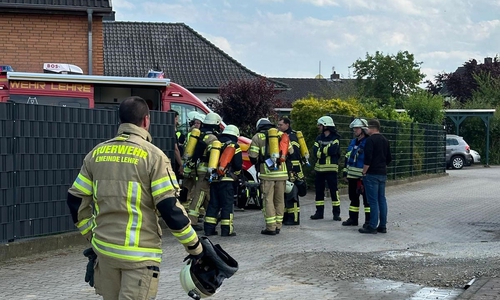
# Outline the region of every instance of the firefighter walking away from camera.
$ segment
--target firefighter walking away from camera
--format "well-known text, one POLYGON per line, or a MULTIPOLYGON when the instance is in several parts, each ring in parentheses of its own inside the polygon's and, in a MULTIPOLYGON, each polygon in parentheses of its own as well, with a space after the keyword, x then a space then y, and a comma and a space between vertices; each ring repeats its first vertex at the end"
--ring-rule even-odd
MULTIPOLYGON (((218 216, 220 212, 221 236, 235 236, 236 234, 234 230, 233 223, 234 182, 237 181, 242 169, 242 152, 237 142, 240 134, 238 128, 233 125, 228 125, 220 135, 219 140, 221 144, 220 153, 220 157, 218 161, 218 167, 213 170, 208 170, 215 173, 215 177, 210 184, 210 199, 205 218, 204 227, 205 235, 209 236, 218 234, 216 228, 218 221, 218 216)), ((209 160, 209 167, 212 167, 209 160)), ((215 151, 213 147, 211 152, 215 151)))
POLYGON ((195 165, 191 159, 193 155, 196 144, 200 135, 200 129, 204 121, 205 115, 196 111, 192 111, 187 114, 188 124, 190 127, 184 146, 183 164, 184 172, 184 178, 182 182, 180 195, 179 199, 180 201, 186 209, 189 209, 192 199, 193 190, 197 180, 195 165))
POLYGON ((316 197, 315 195, 316 213, 309 218, 315 220, 324 218, 325 192, 325 182, 327 183, 332 200, 333 221, 341 221, 340 212, 340 200, 338 192, 338 180, 337 176, 338 170, 338 162, 340 157, 339 136, 332 118, 329 116, 324 116, 318 119, 317 124, 320 134, 316 139, 314 144, 312 153, 316 156, 316 163, 314 168, 316 172, 315 185, 316 197))
POLYGON ((221 118, 218 114, 211 112, 206 115, 204 122, 201 128, 201 134, 195 148, 192 160, 195 161, 199 161, 196 166, 196 170, 197 180, 195 185, 191 204, 190 204, 188 213, 193 227, 197 231, 202 231, 203 227, 198 224, 201 210, 206 211, 206 209, 210 200, 210 186, 209 182, 211 174, 208 174, 208 166, 209 156, 213 141, 216 141, 220 131, 221 118))
POLYGON ((162 258, 161 233, 157 212, 159 212, 173 234, 193 258, 200 258, 203 254, 203 248, 196 233, 191 226, 186 212, 176 198, 179 187, 168 157, 158 148, 151 143, 152 138, 148 131, 150 124, 149 109, 145 100, 139 97, 131 97, 124 100, 119 107, 120 126, 116 137, 97 145, 85 158, 79 174, 68 192, 67 204, 74 223, 84 237, 91 243, 92 247, 84 251, 84 255, 89 259, 85 280, 106 300, 126 299, 131 300, 156 299, 160 271, 159 267, 162 258))
MULTIPOLYGON (((302 157, 301 153, 303 150, 299 142, 299 136, 303 139, 301 131, 300 133, 292 129, 290 119, 286 117, 281 117, 278 122, 278 129, 288 135, 293 149, 293 154, 289 154, 286 161, 289 172, 289 178, 293 185, 295 182, 299 186, 306 184, 302 169, 302 163, 308 160, 309 157, 302 157)), ((285 210, 284 214, 283 225, 300 225, 300 212, 299 193, 297 192, 292 193, 293 189, 292 185, 287 185, 287 190, 291 190, 285 195, 285 210)), ((305 147, 305 140, 303 144, 305 147)))
POLYGON ((274 235, 279 234, 282 226, 284 211, 284 200, 286 181, 288 178, 288 173, 285 161, 288 153, 292 154, 293 150, 286 133, 280 133, 270 121, 266 118, 262 118, 257 121, 256 127, 257 133, 253 136, 249 150, 249 155, 251 162, 255 165, 259 175, 263 197, 263 210, 266 227, 261 233, 267 235, 274 235))
POLYGON ((358 221, 360 209, 360 196, 362 196, 365 215, 364 227, 368 226, 370 221, 370 208, 366 196, 362 179, 363 177, 362 173, 364 162, 364 150, 367 136, 368 126, 367 120, 358 118, 352 121, 349 127, 352 129, 355 137, 351 141, 347 149, 347 152, 345 156, 345 167, 343 173, 343 178, 348 182, 348 195, 350 200, 349 213, 349 218, 341 224, 344 226, 358 226, 358 221))

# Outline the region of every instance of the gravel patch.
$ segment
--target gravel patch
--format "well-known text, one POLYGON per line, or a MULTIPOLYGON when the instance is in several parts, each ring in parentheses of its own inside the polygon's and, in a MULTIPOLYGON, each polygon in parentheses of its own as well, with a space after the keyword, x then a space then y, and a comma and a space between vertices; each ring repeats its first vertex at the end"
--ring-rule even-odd
POLYGON ((373 278, 398 281, 432 287, 451 288, 462 288, 474 278, 485 277, 497 277, 500 273, 500 258, 445 258, 431 254, 412 251, 385 251, 381 252, 361 253, 331 252, 308 252, 296 254, 287 254, 277 257, 275 261, 279 266, 279 272, 296 280, 308 284, 321 282, 326 283, 338 281, 359 281, 365 278, 373 278))

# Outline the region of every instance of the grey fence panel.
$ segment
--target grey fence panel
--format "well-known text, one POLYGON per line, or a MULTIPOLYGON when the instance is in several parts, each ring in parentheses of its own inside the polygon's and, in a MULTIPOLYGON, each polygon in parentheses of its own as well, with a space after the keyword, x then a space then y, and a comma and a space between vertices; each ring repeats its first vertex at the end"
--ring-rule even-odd
POLYGON ((175 117, 174 113, 167 113, 155 111, 151 111, 151 119, 150 132, 153 138, 153 144, 160 148, 170 159, 172 163, 174 160, 174 145, 176 141, 175 134, 175 129, 172 125, 175 121, 175 117))
POLYGON ((14 123, 12 117, 12 111, 13 105, 9 103, 3 103, 0 106, 0 241, 8 241, 14 239, 14 233, 13 212, 15 203, 14 186, 14 171, 13 146, 13 127, 14 123))
MULTIPOLYGON (((67 191, 78 174, 84 158, 97 144, 115 136, 119 125, 118 110, 85 109, 79 108, 8 103, 7 103, 0 103, 0 243, 25 238, 76 230, 66 205, 67 191)), ((173 113, 151 112, 153 142, 172 158, 175 138, 173 113)))
POLYGON ((14 129, 15 143, 15 158, 17 169, 15 181, 16 191, 16 208, 14 212, 15 226, 15 238, 23 238, 41 235, 70 231, 74 230, 74 226, 66 206, 66 200, 67 190, 77 175, 84 157, 96 144, 112 137, 116 132, 117 125, 116 112, 112 111, 95 110, 52 106, 29 105, 17 104, 14 109, 14 116, 16 120, 14 129))

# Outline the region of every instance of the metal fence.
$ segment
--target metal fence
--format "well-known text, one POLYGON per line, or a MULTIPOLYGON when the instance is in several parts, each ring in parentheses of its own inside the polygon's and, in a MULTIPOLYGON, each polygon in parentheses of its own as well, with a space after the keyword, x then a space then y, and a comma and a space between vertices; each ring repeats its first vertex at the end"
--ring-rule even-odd
MULTIPOLYGON (((75 230, 66 203, 67 191, 79 172, 84 156, 97 144, 115 136, 118 126, 118 112, 114 110, 86 109, 79 108, 8 103, 0 103, 0 242, 4 243, 18 239, 65 232, 75 230)), ((175 139, 174 126, 174 113, 151 111, 151 126, 150 131, 153 137, 153 143, 165 152, 169 157, 173 157, 175 139)))
MULTIPOLYGON (((446 152, 446 133, 442 125, 430 124, 408 123, 391 120, 379 120, 381 124, 381 133, 389 140, 392 154, 392 161, 388 168, 388 180, 402 179, 425 174, 436 174, 446 172, 445 154, 446 152)), ((352 117, 340 115, 331 115, 336 126, 338 132, 341 136, 340 145, 342 157, 339 163, 339 179, 342 175, 342 169, 344 166, 344 160, 343 156, 353 136, 352 129, 349 128, 349 124, 353 121, 352 117)), ((313 184, 314 180, 311 166, 311 168, 306 169, 306 174, 310 183, 313 184)), ((312 166, 315 161, 311 161, 312 166)))
MULTIPOLYGON (((68 189, 77 175, 84 157, 96 144, 115 136, 118 126, 118 114, 116 110, 105 110, 9 103, 0 103, 0 244, 18 239, 74 231, 75 228, 66 205, 66 197, 68 189)), ((382 133, 390 140, 393 160, 389 168, 388 179, 400 179, 425 174, 445 172, 445 133, 442 126, 381 120, 382 133)), ((175 139, 173 113, 151 111, 151 132, 154 144, 172 158, 175 139)), ((344 155, 352 136, 352 131, 349 127, 352 117, 333 115, 337 129, 342 137, 340 145, 344 155)), ((313 168, 305 168, 307 174, 313 168)))

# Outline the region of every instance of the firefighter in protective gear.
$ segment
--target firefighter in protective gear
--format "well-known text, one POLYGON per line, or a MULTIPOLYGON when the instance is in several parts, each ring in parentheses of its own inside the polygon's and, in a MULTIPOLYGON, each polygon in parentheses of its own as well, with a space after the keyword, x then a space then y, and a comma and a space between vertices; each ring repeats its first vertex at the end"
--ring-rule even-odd
POLYGON ((234 229, 233 222, 234 182, 238 180, 241 172, 243 163, 242 152, 237 142, 240 134, 238 128, 233 125, 228 125, 219 137, 219 140, 222 144, 219 166, 216 172, 216 179, 211 181, 210 188, 210 200, 207 208, 204 225, 205 236, 218 235, 216 228, 218 221, 218 216, 220 212, 221 236, 236 236, 234 229))
POLYGON ((191 204, 192 194, 196 181, 196 170, 192 168, 195 164, 191 161, 191 157, 194 151, 194 146, 196 145, 197 139, 190 139, 191 136, 199 136, 201 127, 205 118, 205 115, 199 112, 195 111, 188 112, 188 120, 190 128, 189 132, 186 139, 184 147, 185 151, 183 159, 184 177, 182 183, 182 187, 179 199, 187 210, 191 204), (193 147, 189 148, 188 145, 193 147))
POLYGON ((203 227, 198 224, 198 220, 201 214, 200 209, 206 211, 210 197, 210 189, 208 169, 208 163, 212 142, 216 141, 220 131, 221 118, 218 114, 211 112, 206 115, 204 122, 201 128, 202 136, 196 145, 195 152, 193 156, 193 160, 198 162, 195 167, 197 179, 194 188, 193 195, 188 214, 193 227, 197 231, 202 231, 203 227))
MULTIPOLYGON (((280 131, 287 133, 290 139, 290 142, 293 148, 293 154, 288 155, 287 160, 287 166, 290 172, 289 177, 293 183, 295 181, 303 183, 305 178, 304 177, 302 169, 302 162, 306 160, 301 155, 302 150, 298 139, 297 132, 291 128, 290 119, 285 116, 278 121, 278 127, 280 131)), ((298 193, 295 197, 290 197, 290 195, 285 195, 285 210, 283 222, 283 225, 300 225, 300 207, 298 193)))
POLYGON ((333 221, 341 221, 340 212, 340 200, 338 192, 338 181, 337 177, 338 169, 338 163, 340 155, 339 141, 340 137, 337 132, 333 119, 329 116, 324 116, 318 119, 317 124, 320 134, 316 139, 314 144, 312 154, 316 156, 315 172, 316 170, 315 186, 316 194, 315 198, 316 210, 315 214, 310 217, 312 219, 324 219, 325 190, 325 180, 328 186, 332 200, 333 221))
POLYGON ((181 285, 188 295, 194 299, 206 298, 211 296, 218 292, 220 287, 225 279, 232 277, 237 271, 239 267, 238 262, 233 258, 218 244, 214 245, 207 237, 201 237, 200 240, 204 250, 204 256, 200 259, 195 261, 186 257, 187 263, 180 272, 180 279, 181 285))
POLYGON ((352 139, 347 149, 347 152, 345 156, 345 167, 343 171, 344 180, 346 180, 348 184, 348 193, 350 201, 349 212, 349 218, 341 224, 344 226, 358 226, 358 220, 360 209, 360 195, 362 195, 365 215, 365 221, 363 227, 368 226, 370 221, 370 209, 364 189, 362 178, 363 178, 362 172, 364 163, 364 150, 367 137, 368 125, 367 120, 358 118, 351 121, 350 128, 353 130, 355 138, 352 139))
POLYGON ((200 129, 201 125, 203 122, 204 121, 205 115, 197 111, 190 111, 187 115, 187 120, 190 128, 189 132, 190 131, 194 128, 196 128, 200 129))
POLYGON ((161 233, 157 212, 159 212, 173 234, 190 255, 199 256, 203 255, 203 249, 196 233, 191 226, 187 214, 176 198, 179 187, 168 157, 158 148, 151 143, 152 138, 148 131, 150 123, 149 110, 146 101, 139 97, 129 97, 120 104, 119 113, 121 123, 116 137, 97 145, 85 158, 79 174, 68 192, 67 204, 75 225, 90 242, 97 257, 94 272, 96 293, 102 295, 104 300, 125 299, 154 299, 157 293, 159 274, 159 266, 162 258, 161 233))
MULTIPOLYGON (((268 147, 268 130, 275 126, 266 118, 260 118, 256 124, 257 132, 252 138, 251 144, 249 150, 250 161, 255 165, 259 173, 261 191, 263 196, 263 211, 266 225, 266 229, 262 230, 261 233, 267 235, 274 235, 279 234, 282 226, 284 211, 284 197, 286 181, 288 178, 288 173, 286 163, 277 162, 277 170, 274 170, 268 147)), ((288 146, 288 154, 293 154, 293 149, 290 143, 288 146)))

